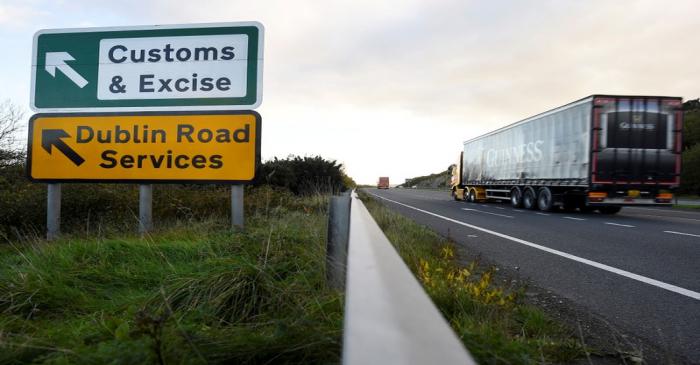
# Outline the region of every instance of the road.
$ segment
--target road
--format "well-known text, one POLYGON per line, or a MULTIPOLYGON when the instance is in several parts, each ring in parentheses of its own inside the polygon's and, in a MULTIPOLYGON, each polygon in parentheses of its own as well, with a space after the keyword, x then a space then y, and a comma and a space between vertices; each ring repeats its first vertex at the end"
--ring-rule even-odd
POLYGON ((387 206, 444 235, 448 233, 460 245, 502 267, 518 268, 520 275, 540 287, 568 299, 598 315, 623 332, 634 334, 657 345, 661 350, 682 355, 694 363, 700 360, 700 212, 647 207, 625 207, 618 215, 605 215, 590 213, 547 213, 512 208, 506 203, 470 203, 454 201, 446 191, 406 189, 365 190, 380 198, 387 206))

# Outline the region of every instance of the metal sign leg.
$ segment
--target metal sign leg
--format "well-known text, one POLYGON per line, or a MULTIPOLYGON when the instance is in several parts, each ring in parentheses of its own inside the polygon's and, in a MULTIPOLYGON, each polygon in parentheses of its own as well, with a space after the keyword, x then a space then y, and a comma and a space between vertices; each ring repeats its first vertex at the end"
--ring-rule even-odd
POLYGON ((139 233, 143 235, 151 231, 153 227, 152 218, 152 185, 139 185, 139 233))
POLYGON ((244 227, 244 185, 231 185, 231 221, 233 229, 243 229, 244 227))
POLYGON ((47 199, 47 240, 55 240, 60 234, 60 225, 61 203, 61 184, 48 184, 47 199))

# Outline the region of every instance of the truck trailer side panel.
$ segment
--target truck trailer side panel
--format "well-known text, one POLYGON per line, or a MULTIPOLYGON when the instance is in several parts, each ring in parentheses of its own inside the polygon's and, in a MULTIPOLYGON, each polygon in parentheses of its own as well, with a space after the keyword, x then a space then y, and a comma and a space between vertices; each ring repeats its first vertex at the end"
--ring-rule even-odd
POLYGON ((462 178, 463 184, 511 184, 517 181, 535 181, 544 180, 584 186, 587 182, 589 173, 591 117, 592 97, 580 102, 539 115, 464 143, 462 178))

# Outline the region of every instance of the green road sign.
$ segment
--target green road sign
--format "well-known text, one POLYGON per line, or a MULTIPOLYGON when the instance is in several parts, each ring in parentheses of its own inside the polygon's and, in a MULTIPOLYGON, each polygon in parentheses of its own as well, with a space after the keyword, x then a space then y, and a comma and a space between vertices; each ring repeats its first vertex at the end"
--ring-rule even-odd
POLYGON ((255 109, 260 103, 262 92, 263 28, 259 22, 229 23, 132 27, 42 30, 35 34, 33 48, 31 106, 34 111, 47 112, 144 111, 255 109))

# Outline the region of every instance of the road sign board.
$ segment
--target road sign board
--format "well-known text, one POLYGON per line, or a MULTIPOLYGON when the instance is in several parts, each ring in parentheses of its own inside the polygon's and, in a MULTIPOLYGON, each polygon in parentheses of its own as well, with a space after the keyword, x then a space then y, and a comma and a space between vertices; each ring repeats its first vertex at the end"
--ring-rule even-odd
POLYGON ((256 22, 102 28, 42 30, 35 34, 33 45, 31 108, 36 111, 47 112, 163 111, 255 109, 260 103, 262 92, 263 26, 256 22))
POLYGON ((222 111, 202 113, 185 112, 157 113, 153 112, 116 114, 99 113, 89 114, 37 114, 30 118, 27 162, 29 178, 34 181, 57 182, 116 182, 139 183, 179 182, 200 183, 244 183, 252 180, 260 160, 260 115, 252 111, 222 111))

